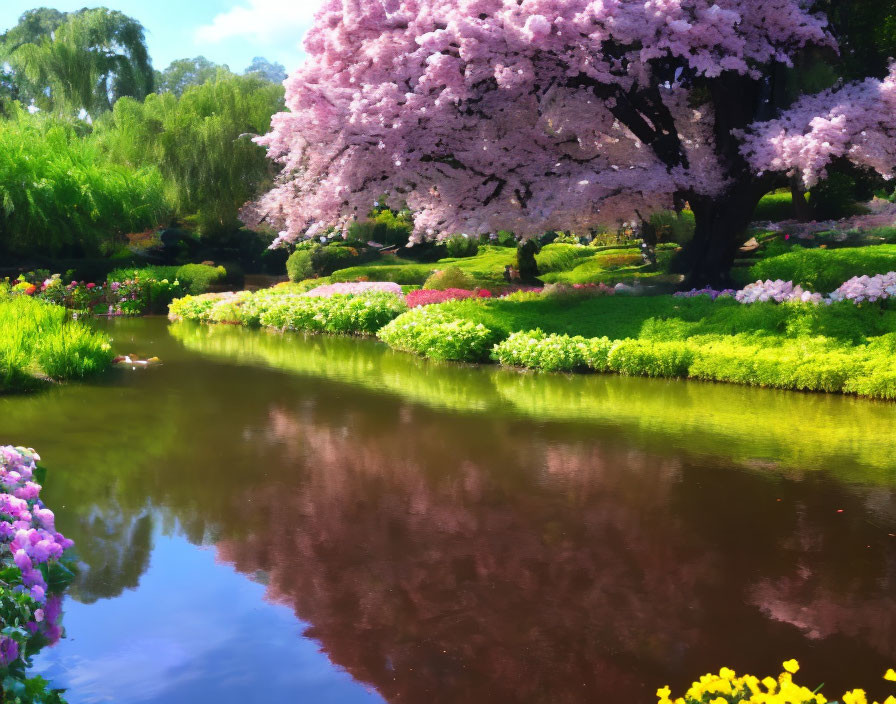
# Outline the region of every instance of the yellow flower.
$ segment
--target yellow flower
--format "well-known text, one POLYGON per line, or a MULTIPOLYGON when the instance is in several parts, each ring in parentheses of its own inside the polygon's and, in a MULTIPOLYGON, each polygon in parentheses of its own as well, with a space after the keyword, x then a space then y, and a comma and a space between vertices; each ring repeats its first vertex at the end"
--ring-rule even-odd
POLYGON ((861 689, 857 689, 844 694, 843 699, 844 704, 867 704, 866 693, 861 689))
POLYGON ((798 661, 794 659, 791 659, 784 662, 783 666, 786 671, 794 675, 799 669, 799 665, 798 661))
POLYGON ((896 682, 896 671, 892 668, 887 670, 884 676, 884 680, 892 681, 896 682))
POLYGON ((669 699, 671 692, 670 686, 666 686, 662 688, 657 690, 656 696, 661 699, 669 699))

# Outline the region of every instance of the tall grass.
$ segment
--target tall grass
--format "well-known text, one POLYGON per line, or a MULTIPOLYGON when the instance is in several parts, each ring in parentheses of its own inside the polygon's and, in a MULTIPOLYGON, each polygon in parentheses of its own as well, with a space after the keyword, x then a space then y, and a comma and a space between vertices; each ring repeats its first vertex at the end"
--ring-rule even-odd
POLYGON ((27 390, 37 385, 41 379, 64 380, 84 378, 106 369, 113 359, 108 338, 80 321, 71 319, 63 307, 22 296, 10 297, 0 290, 0 393, 27 390))
POLYGON ((38 254, 54 256, 80 256, 100 254, 107 250, 116 234, 137 231, 158 223, 165 209, 162 178, 157 168, 150 166, 136 169, 111 163, 103 154, 95 140, 81 133, 86 127, 38 114, 33 116, 19 109, 10 120, 0 120, 0 254, 23 256, 38 254))

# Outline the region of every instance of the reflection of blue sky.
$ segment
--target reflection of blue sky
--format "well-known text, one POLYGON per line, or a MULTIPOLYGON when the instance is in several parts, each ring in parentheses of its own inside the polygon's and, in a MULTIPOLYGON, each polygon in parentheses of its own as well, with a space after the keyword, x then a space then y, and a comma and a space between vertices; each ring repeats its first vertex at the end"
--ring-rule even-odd
POLYGON ((356 682, 327 658, 316 642, 300 635, 305 627, 289 608, 264 601, 265 587, 246 578, 227 565, 216 563, 213 549, 199 549, 183 539, 156 535, 151 563, 136 590, 129 590, 117 597, 86 605, 67 599, 63 610, 67 638, 38 655, 35 670, 59 687, 65 687, 70 704, 109 702, 131 704, 156 702, 170 704, 206 702, 243 704, 256 701, 333 703, 382 702, 378 694, 356 682))

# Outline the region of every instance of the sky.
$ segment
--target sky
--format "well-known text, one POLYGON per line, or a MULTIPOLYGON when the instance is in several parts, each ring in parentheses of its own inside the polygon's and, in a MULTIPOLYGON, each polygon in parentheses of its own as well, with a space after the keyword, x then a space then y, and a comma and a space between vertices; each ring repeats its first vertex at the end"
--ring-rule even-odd
POLYGON ((304 58, 300 43, 312 20, 320 0, 95 0, 0 0, 0 34, 15 25, 23 12, 41 6, 53 7, 64 12, 87 7, 102 6, 121 11, 141 22, 145 26, 147 42, 154 67, 162 71, 172 60, 202 55, 218 64, 227 64, 233 71, 242 72, 256 55, 282 63, 288 71, 294 70, 304 58))

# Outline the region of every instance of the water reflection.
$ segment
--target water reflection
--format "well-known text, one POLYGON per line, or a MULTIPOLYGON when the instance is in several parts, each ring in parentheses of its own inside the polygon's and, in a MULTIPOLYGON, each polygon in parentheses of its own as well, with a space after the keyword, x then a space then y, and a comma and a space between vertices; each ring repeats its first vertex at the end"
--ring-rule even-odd
POLYGON ((60 529, 76 540, 85 566, 66 611, 70 638, 42 655, 44 671, 71 688, 70 701, 158 702, 275 700, 366 701, 373 686, 388 702, 648 702, 659 684, 686 684, 697 674, 722 665, 772 671, 783 656, 800 658, 808 681, 827 682, 825 691, 878 681, 896 649, 896 495, 890 482, 893 406, 718 386, 524 375, 422 363, 367 343, 348 340, 286 338, 241 330, 175 327, 169 337, 161 320, 116 322, 119 348, 166 361, 147 373, 121 374, 104 387, 72 386, 30 398, 0 399, 0 438, 35 445, 52 471, 46 499, 58 509, 60 529), (837 444, 820 444, 817 429, 796 433, 783 413, 821 423, 837 444))

